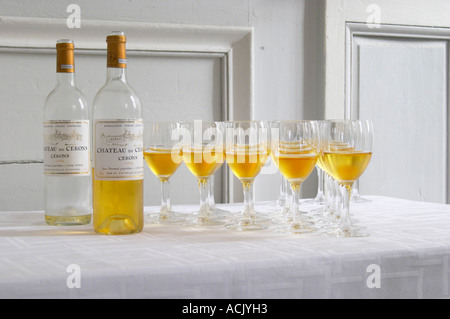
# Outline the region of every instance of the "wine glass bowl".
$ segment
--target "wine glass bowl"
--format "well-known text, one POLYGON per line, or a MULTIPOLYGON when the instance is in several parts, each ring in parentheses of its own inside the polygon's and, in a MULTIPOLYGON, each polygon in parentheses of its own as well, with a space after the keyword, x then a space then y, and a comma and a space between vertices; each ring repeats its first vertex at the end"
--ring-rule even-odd
POLYGON ((172 176, 182 163, 182 155, 181 148, 177 149, 172 149, 161 147, 150 147, 145 149, 144 154, 144 158, 148 166, 155 176, 162 180, 168 180, 172 176))
POLYGON ((217 169, 217 167, 223 163, 223 152, 217 152, 214 148, 207 145, 203 145, 200 147, 196 147, 186 146, 183 150, 183 159, 186 165, 193 175, 198 178, 203 179, 208 179, 217 169))
POLYGON ((267 160, 268 156, 267 146, 260 146, 262 147, 246 148, 227 148, 226 153, 226 159, 229 166, 234 175, 242 182, 252 182, 259 173, 261 169, 265 164, 267 160))

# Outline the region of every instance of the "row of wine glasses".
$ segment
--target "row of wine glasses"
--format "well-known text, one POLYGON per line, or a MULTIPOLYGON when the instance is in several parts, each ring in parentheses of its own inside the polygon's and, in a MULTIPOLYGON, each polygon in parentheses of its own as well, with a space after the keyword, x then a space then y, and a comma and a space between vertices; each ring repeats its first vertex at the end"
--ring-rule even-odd
MULTIPOLYGON (((349 202, 351 187, 363 172, 370 160, 372 149, 373 129, 369 121, 338 120, 334 121, 246 121, 212 122, 197 121, 184 123, 172 122, 145 123, 145 146, 144 157, 150 169, 160 179, 162 204, 160 212, 150 217, 152 222, 169 223, 180 223, 192 226, 223 226, 236 231, 259 230, 268 228, 270 223, 277 225, 276 230, 287 233, 315 233, 321 230, 341 236, 357 236, 361 234, 351 221, 349 211, 349 202), (324 210, 313 217, 301 208, 300 189, 302 184, 310 175, 316 166, 330 179, 343 194, 343 209, 338 222, 331 223, 324 210), (255 211, 253 199, 253 185, 256 177, 270 157, 282 175, 281 191, 285 193, 280 199, 284 205, 277 216, 262 216, 255 211), (188 216, 173 212, 170 205, 169 180, 183 161, 197 179, 199 187, 200 203, 198 211, 188 216), (235 177, 239 179, 242 185, 244 198, 243 209, 238 215, 216 208, 212 194, 214 173, 222 166, 225 161, 235 177)), ((322 192, 320 201, 330 200, 322 192)))
MULTIPOLYGON (((318 139, 318 150, 311 153, 317 152, 318 156, 315 164, 319 173, 323 172, 326 189, 319 187, 317 197, 310 200, 302 201, 302 205, 313 203, 322 204, 322 208, 313 210, 315 218, 311 218, 311 214, 307 214, 303 209, 299 209, 299 202, 296 196, 295 186, 291 181, 288 174, 284 173, 281 166, 280 170, 286 178, 290 181, 293 192, 289 217, 291 221, 290 226, 290 233, 313 233, 319 231, 339 237, 359 237, 368 235, 365 227, 357 225, 350 215, 351 190, 353 185, 363 173, 370 161, 372 155, 373 133, 373 126, 371 121, 343 120, 335 120, 331 121, 317 121, 318 139)), ((305 143, 307 134, 301 132, 306 130, 303 126, 309 126, 309 130, 315 131, 314 125, 307 122, 298 122, 294 124, 288 123, 280 124, 284 127, 291 126, 286 134, 284 129, 280 129, 280 143, 294 142, 305 145, 296 149, 296 153, 309 153, 309 147, 314 143, 305 143)), ((310 168, 310 165, 298 164, 297 169, 302 166, 310 168)), ((303 175, 299 172, 297 178, 303 175)), ((278 165, 284 165, 281 161, 278 165)))

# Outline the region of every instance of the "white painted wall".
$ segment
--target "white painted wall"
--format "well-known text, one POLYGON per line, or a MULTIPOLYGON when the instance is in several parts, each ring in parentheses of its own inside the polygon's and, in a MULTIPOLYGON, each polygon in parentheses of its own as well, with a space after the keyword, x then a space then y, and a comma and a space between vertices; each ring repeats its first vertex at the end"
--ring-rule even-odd
MULTIPOLYGON (((320 83, 323 76, 322 50, 323 10, 322 1, 310 0, 201 0, 99 1, 79 0, 82 21, 93 20, 122 21, 214 26, 253 27, 253 118, 267 120, 289 118, 320 119, 323 113, 323 89, 320 83)), ((42 163, 16 164, 25 161, 39 161, 43 158, 36 146, 36 139, 40 134, 40 117, 44 100, 54 83, 54 61, 51 56, 41 57, 39 65, 33 65, 33 59, 23 54, 0 52, 0 63, 6 66, 0 74, 0 106, 3 114, 0 118, 0 131, 3 144, 8 145, 0 155, 0 206, 0 210, 37 210, 43 208, 42 163)), ((211 58, 198 60, 187 58, 175 59, 154 57, 151 63, 138 62, 129 65, 129 80, 139 93, 145 107, 144 114, 163 120, 165 116, 176 114, 182 120, 192 117, 219 120, 222 115, 219 109, 222 96, 219 83, 222 76, 217 58, 211 58), (154 110, 155 101, 168 104, 164 114, 154 110), (196 109, 182 110, 184 100, 189 105, 197 104, 196 109), (145 88, 156 86, 161 89, 152 91, 145 88), (164 72, 165 63, 171 72, 164 72)), ((24 1, 0 0, 0 16, 66 19, 68 15, 65 8, 75 1, 24 1)), ((104 80, 105 73, 104 64, 99 56, 85 57, 76 62, 79 85, 84 88, 90 102, 104 80)), ((198 203, 194 178, 188 179, 188 172, 173 176, 173 203, 198 203)), ((277 199, 279 174, 262 175, 257 178, 255 189, 257 200, 277 199)), ((146 172, 146 205, 159 205, 159 188, 151 173, 146 172)), ((305 196, 314 196, 316 188, 314 175, 304 185, 305 196)), ((222 193, 218 190, 217 196, 220 203, 222 193)))

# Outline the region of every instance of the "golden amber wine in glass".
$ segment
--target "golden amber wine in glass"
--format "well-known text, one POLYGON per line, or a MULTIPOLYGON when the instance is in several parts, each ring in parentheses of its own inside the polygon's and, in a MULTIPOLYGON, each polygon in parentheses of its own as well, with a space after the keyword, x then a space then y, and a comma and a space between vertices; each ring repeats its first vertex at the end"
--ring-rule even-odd
POLYGON ((372 154, 371 152, 343 151, 337 152, 324 152, 323 157, 323 162, 329 173, 337 180, 344 185, 351 186, 362 174, 368 165, 370 161, 372 154))
POLYGON ((298 154, 292 153, 290 154, 280 154, 274 155, 274 159, 278 166, 280 171, 283 175, 291 184, 296 183, 301 183, 310 175, 314 168, 317 162, 318 155, 313 153, 305 154, 298 154))
POLYGON ((216 171, 223 161, 223 156, 222 152, 217 152, 212 149, 191 149, 187 150, 183 150, 183 159, 186 165, 193 175, 199 178, 205 178, 210 176, 216 171))
POLYGON ((94 229, 98 232, 105 234, 129 234, 141 231, 143 227, 143 216, 142 212, 143 202, 143 180, 117 180, 113 181, 97 180, 93 179, 93 208, 96 212, 93 221, 94 229), (113 212, 121 212, 116 214, 113 212))
POLYGON ((323 156, 319 156, 316 164, 317 164, 320 169, 327 173, 329 172, 327 171, 325 166, 323 162, 323 156))
POLYGON ((240 179, 254 179, 259 173, 261 169, 265 164, 269 155, 268 150, 249 151, 243 150, 244 151, 237 150, 239 151, 226 151, 226 157, 227 163, 235 176, 240 179))
POLYGON ((144 151, 144 157, 147 164, 151 171, 158 177, 163 180, 168 180, 178 168, 181 164, 182 160, 181 156, 181 152, 174 152, 170 149, 154 148, 149 148, 144 151))

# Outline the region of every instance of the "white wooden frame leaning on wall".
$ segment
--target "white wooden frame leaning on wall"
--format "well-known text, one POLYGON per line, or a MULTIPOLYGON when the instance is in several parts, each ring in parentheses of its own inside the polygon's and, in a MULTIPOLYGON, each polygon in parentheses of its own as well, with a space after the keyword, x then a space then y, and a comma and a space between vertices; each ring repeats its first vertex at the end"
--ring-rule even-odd
MULTIPOLYGON (((146 23, 138 22, 106 21, 82 20, 80 28, 68 28, 66 19, 25 18, 21 17, 0 17, 0 52, 24 52, 35 51, 43 53, 54 54, 55 39, 70 38, 75 41, 77 50, 81 55, 85 52, 103 54, 106 50, 105 37, 110 31, 120 30, 125 32, 127 36, 127 54, 147 56, 152 55, 163 56, 184 55, 194 55, 200 57, 220 57, 222 61, 222 90, 223 94, 222 115, 224 120, 248 120, 253 118, 253 27, 208 26, 146 23)), ((234 180, 230 172, 226 170, 224 190, 224 199, 228 202, 238 201, 242 200, 242 193, 239 182, 234 180)), ((23 164, 41 162, 32 159, 20 158, 0 159, 0 164, 5 165, 19 163, 23 164)))

